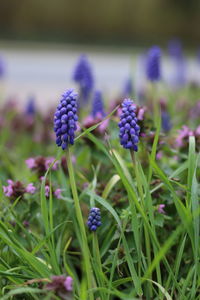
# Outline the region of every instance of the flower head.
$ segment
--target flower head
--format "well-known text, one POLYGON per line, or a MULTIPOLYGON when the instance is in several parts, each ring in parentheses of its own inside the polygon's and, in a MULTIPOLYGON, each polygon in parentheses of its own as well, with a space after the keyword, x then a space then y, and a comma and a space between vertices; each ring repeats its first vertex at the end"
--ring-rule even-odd
POLYGON ((52 276, 51 281, 51 282, 46 285, 46 289, 49 290, 53 291, 57 293, 62 293, 71 292, 73 290, 72 283, 73 285, 73 281, 72 277, 69 276, 65 277, 64 275, 60 275, 58 276, 52 276))
POLYGON ((165 204, 159 204, 157 208, 157 211, 162 214, 165 214, 164 207, 165 209, 165 204))
POLYGON ((139 150, 137 145, 139 140, 139 136, 140 128, 137 123, 136 113, 136 108, 132 100, 130 99, 125 99, 122 104, 122 112, 120 116, 120 121, 118 124, 120 131, 119 136, 121 145, 126 149, 131 149, 135 151, 139 150))
POLYGON ((95 91, 93 99, 92 107, 92 111, 91 114, 93 118, 96 118, 98 116, 103 117, 105 116, 104 107, 102 96, 102 93, 99 91, 95 91))
POLYGON ((159 47, 158 46, 154 46, 148 51, 147 55, 146 66, 146 75, 148 80, 153 81, 159 81, 161 77, 160 70, 160 63, 161 51, 159 47))
POLYGON ((88 220, 87 224, 90 230, 92 231, 96 231, 99 226, 101 226, 101 213, 99 208, 95 207, 94 207, 92 208, 91 208, 89 213, 88 220))
POLYGON ((89 95, 92 90, 94 85, 94 81, 91 67, 86 56, 82 54, 79 59, 74 71, 73 78, 73 80, 79 84, 80 88, 81 95, 83 99, 84 100, 86 101, 87 100, 89 95))
POLYGON ((32 184, 34 183, 29 183, 25 189, 26 192, 32 194, 34 194, 36 191, 36 187, 32 184))
POLYGON ((69 89, 63 94, 59 104, 54 115, 54 130, 56 134, 56 143, 57 145, 62 147, 63 150, 67 148, 69 144, 73 145, 74 143, 74 136, 75 138, 74 132, 76 131, 77 127, 76 123, 78 119, 77 112, 77 105, 76 101, 77 97, 77 94, 73 92, 73 89, 69 89))
POLYGON ((23 197, 23 196, 25 193, 34 194, 36 190, 36 189, 33 184, 33 183, 28 184, 27 187, 24 187, 24 184, 22 182, 18 181, 15 182, 9 179, 10 180, 7 180, 8 185, 7 186, 3 186, 3 191, 5 195, 6 196, 10 198, 15 198, 15 199, 19 197, 23 197))

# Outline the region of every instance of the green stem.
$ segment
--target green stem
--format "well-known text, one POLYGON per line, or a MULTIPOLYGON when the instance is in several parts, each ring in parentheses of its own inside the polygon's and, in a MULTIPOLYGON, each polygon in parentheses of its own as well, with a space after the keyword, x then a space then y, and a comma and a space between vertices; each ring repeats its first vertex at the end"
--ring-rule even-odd
MULTIPOLYGON (((83 219, 79 201, 76 185, 73 167, 71 160, 70 150, 68 147, 67 152, 67 163, 71 188, 74 202, 76 217, 79 226, 81 239, 81 245, 83 256, 85 268, 85 271, 87 279, 87 283, 88 289, 92 289, 92 280, 93 282, 92 270, 90 260, 90 252, 88 246, 86 233, 85 229, 85 225, 83 219)), ((94 298, 92 293, 89 293, 88 297, 90 297, 87 299, 93 300, 94 298)))
MULTIPOLYGON (((143 188, 141 178, 139 172, 138 163, 135 152, 132 150, 130 150, 131 157, 133 162, 133 166, 135 170, 136 179, 137 183, 138 193, 139 191, 140 200, 144 208, 144 210, 146 210, 145 208, 144 197, 143 188)), ((146 248, 146 252, 148 264, 149 267, 151 264, 151 248, 149 235, 147 226, 144 223, 144 231, 146 248)), ((149 289, 149 297, 151 298, 153 294, 152 288, 152 284, 150 283, 148 283, 149 289)))
MULTIPOLYGON (((101 258, 99 248, 98 240, 96 232, 94 232, 93 235, 93 257, 94 261, 95 271, 99 286, 101 287, 105 287, 105 281, 104 274, 102 269, 101 258)), ((101 297, 102 300, 106 299, 105 297, 105 293, 101 292, 101 297)))

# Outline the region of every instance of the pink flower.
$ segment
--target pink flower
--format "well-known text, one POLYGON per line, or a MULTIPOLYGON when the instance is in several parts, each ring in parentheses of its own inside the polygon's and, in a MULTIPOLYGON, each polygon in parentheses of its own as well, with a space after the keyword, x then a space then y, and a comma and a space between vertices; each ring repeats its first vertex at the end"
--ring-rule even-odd
POLYGON ((200 125, 196 128, 195 133, 195 135, 199 135, 200 137, 200 125))
POLYGON ((147 109, 146 107, 139 107, 137 116, 138 120, 142 121, 144 118, 144 114, 147 109))
POLYGON ((57 199, 61 199, 62 195, 61 194, 61 189, 59 188, 55 190, 54 195, 55 195, 57 199))
POLYGON ((45 196, 48 197, 49 197, 50 189, 49 185, 46 185, 45 188, 45 196))
POLYGON ((13 195, 13 189, 11 185, 7 185, 9 186, 3 186, 3 191, 5 195, 5 196, 10 197, 13 195))
POLYGON ((30 158, 25 161, 25 162, 27 166, 29 169, 33 169, 35 166, 35 159, 34 158, 30 158))
POLYGON ((156 157, 159 161, 163 156, 163 152, 162 151, 158 151, 157 155, 156 153, 156 157))
POLYGON ((167 213, 164 211, 165 205, 166 204, 160 204, 159 206, 158 204, 157 210, 159 213, 163 214, 167 213))
POLYGON ((52 170, 57 170, 59 162, 57 160, 56 162, 54 157, 49 157, 47 158, 46 159, 45 163, 46 171, 50 166, 54 161, 55 161, 55 162, 52 167, 52 170))
POLYGON ((71 276, 67 276, 63 284, 64 284, 66 291, 72 291, 73 287, 72 288, 73 280, 71 276))
POLYGON ((33 183, 29 183, 25 189, 25 192, 30 194, 34 194, 36 190, 36 187, 34 187, 33 183))
POLYGON ((179 134, 176 140, 176 146, 178 147, 182 147, 184 144, 184 140, 185 138, 188 142, 189 136, 194 136, 194 133, 188 126, 184 125, 181 127, 183 128, 178 131, 179 133, 179 134))

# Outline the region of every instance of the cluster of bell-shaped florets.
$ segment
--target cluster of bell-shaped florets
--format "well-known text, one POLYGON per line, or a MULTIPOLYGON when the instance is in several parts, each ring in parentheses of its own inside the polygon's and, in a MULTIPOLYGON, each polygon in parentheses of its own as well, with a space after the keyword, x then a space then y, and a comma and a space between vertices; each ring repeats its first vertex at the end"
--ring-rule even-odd
POLYGON ((131 99, 125 99, 122 104, 122 112, 120 116, 120 121, 118 124, 120 131, 119 136, 121 145, 126 149, 130 149, 136 151, 138 150, 138 146, 137 146, 139 139, 140 126, 137 124, 136 111, 136 107, 131 99))
POLYGON ((87 224, 90 230, 92 231, 96 231, 99 226, 101 226, 101 213, 99 208, 95 207, 94 207, 92 208, 91 208, 89 213, 88 220, 87 224))
POLYGON ((76 131, 77 127, 76 123, 78 119, 77 112, 77 94, 73 92, 73 89, 68 89, 62 96, 62 100, 61 98, 60 103, 57 107, 54 117, 54 130, 56 134, 56 143, 57 145, 62 147, 63 150, 67 148, 68 144, 74 144, 74 139, 75 135, 74 132, 76 131))

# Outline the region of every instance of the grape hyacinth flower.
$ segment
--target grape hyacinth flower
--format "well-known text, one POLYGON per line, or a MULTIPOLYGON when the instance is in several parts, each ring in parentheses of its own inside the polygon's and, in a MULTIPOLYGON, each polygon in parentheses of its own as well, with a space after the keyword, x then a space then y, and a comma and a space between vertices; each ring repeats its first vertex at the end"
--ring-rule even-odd
POLYGON ((101 213, 99 208, 95 207, 91 208, 90 210, 87 224, 90 230, 92 231, 96 231, 99 226, 101 226, 101 213))
POLYGON ((161 77, 160 70, 160 63, 161 51, 159 47, 158 46, 154 46, 148 51, 146 61, 146 75, 148 80, 153 81, 159 81, 161 77))
POLYGON ((77 124, 76 123, 78 119, 77 112, 77 94, 73 92, 73 89, 69 89, 63 94, 59 104, 54 115, 54 130, 56 134, 56 142, 57 146, 61 146, 64 151, 67 148, 69 144, 73 145, 74 143, 74 136, 75 138, 74 132, 75 132, 77 128, 77 124))
POLYGON ((102 93, 99 91, 95 91, 93 99, 92 108, 92 110, 91 114, 93 118, 95 118, 99 116, 103 118, 104 116, 105 118, 104 106, 102 97, 102 93))
POLYGON ((73 78, 73 80, 79 84, 80 88, 80 94, 83 100, 86 101, 88 100, 89 95, 92 90, 94 85, 94 81, 91 67, 86 56, 87 55, 82 54, 79 59, 74 71, 73 78))
POLYGON ((126 149, 130 149, 136 151, 138 151, 138 147, 137 145, 139 140, 139 136, 140 128, 137 123, 136 113, 136 108, 132 100, 130 99, 124 99, 123 103, 122 104, 122 112, 120 116, 120 121, 118 124, 120 131, 119 136, 120 140, 120 144, 126 149))

